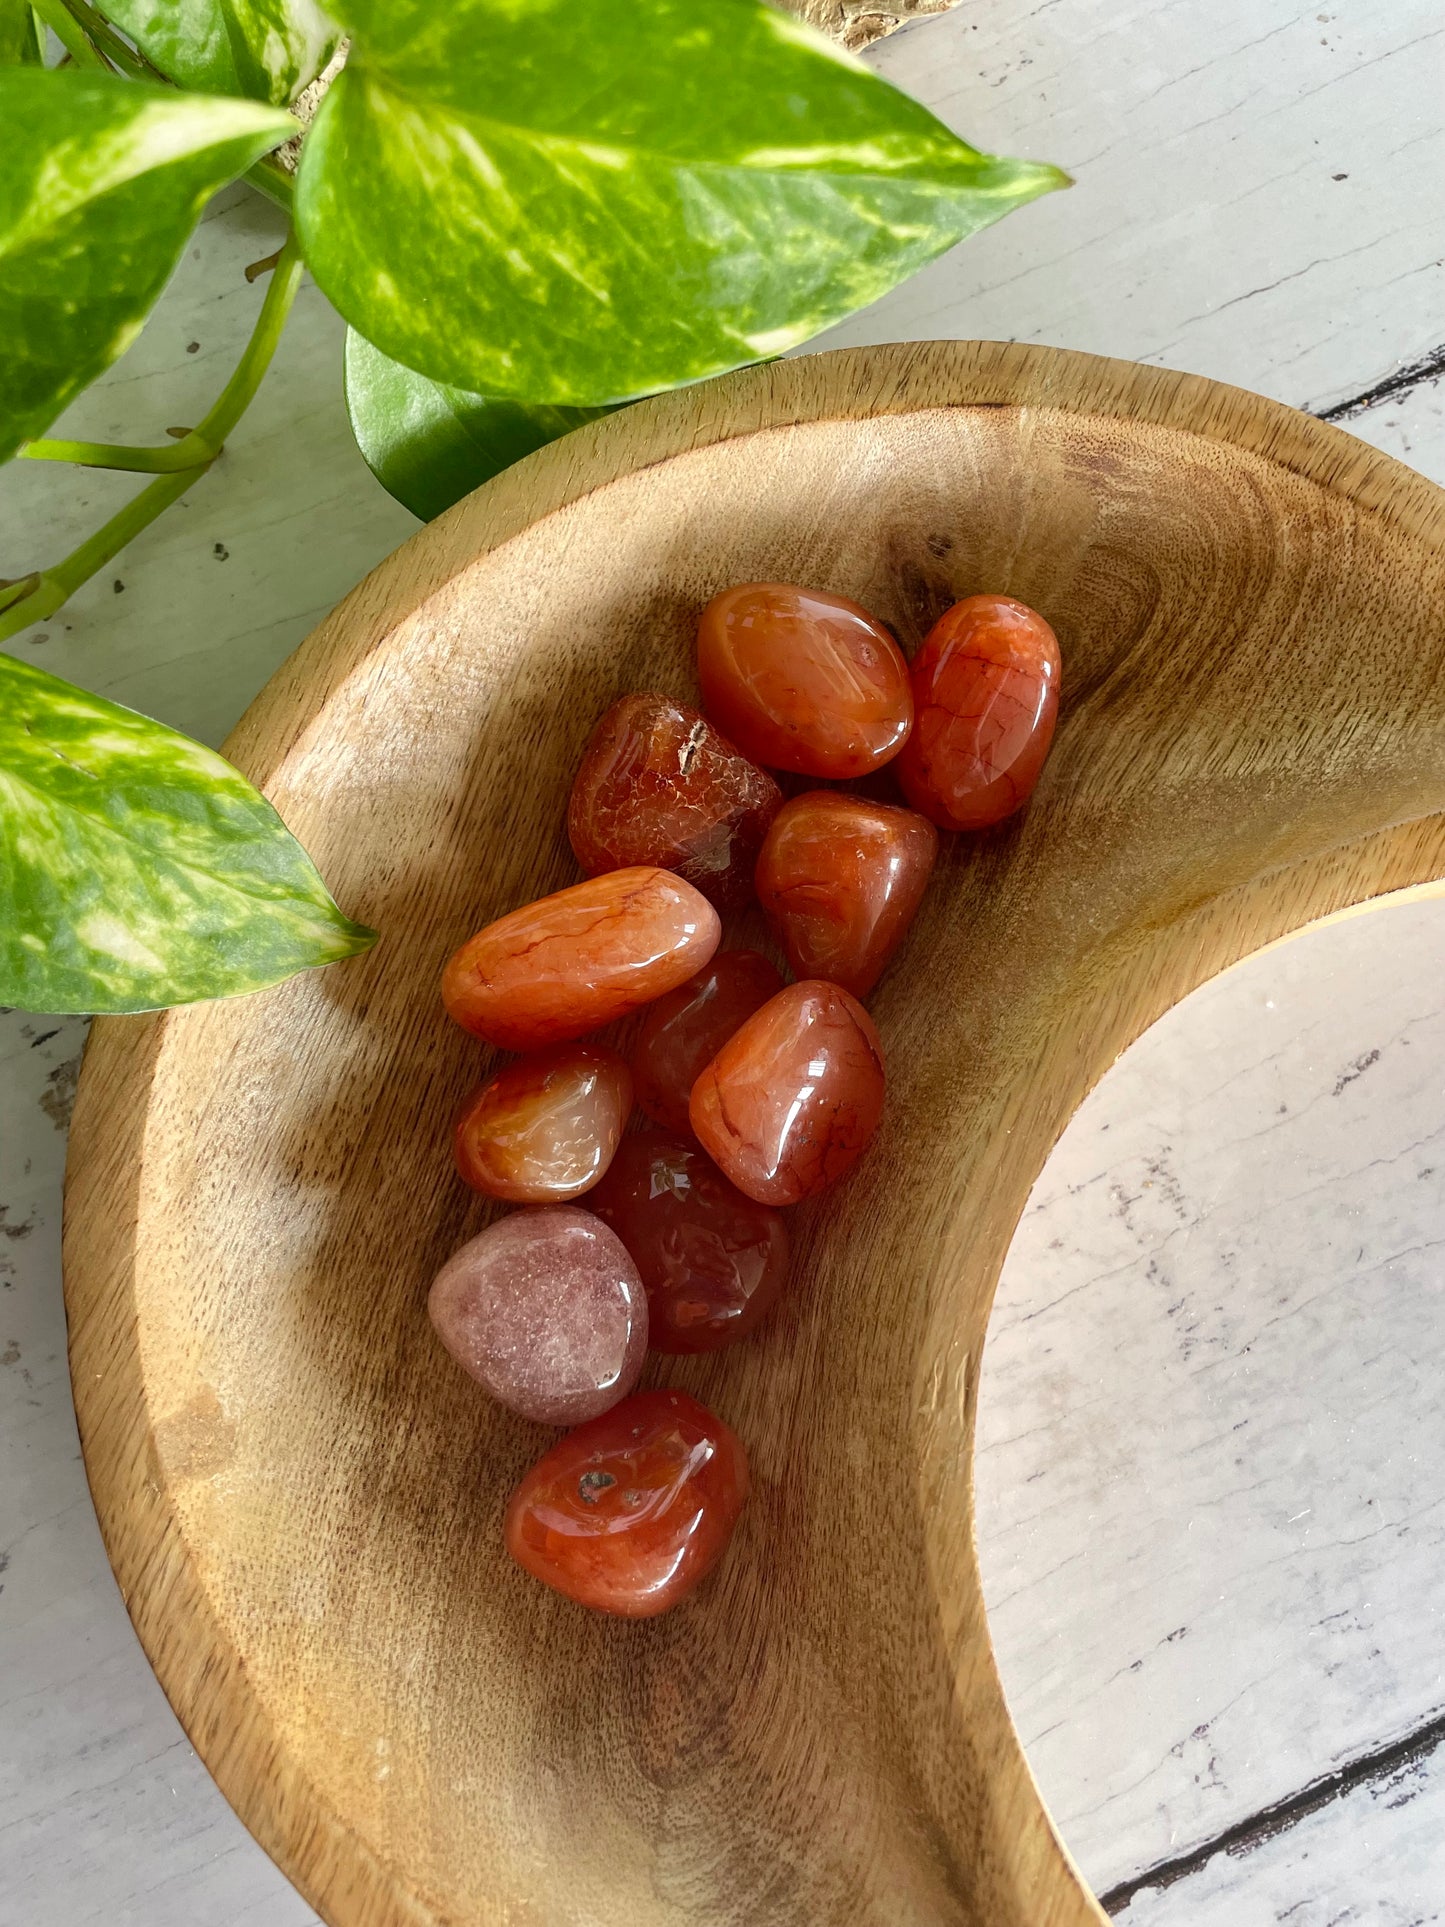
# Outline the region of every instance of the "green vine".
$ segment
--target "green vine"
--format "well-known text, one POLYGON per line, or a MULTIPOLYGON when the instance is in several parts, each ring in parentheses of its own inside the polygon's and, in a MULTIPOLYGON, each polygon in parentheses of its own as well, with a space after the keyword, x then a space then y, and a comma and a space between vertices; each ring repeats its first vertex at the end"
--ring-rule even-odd
POLYGON ((74 441, 33 441, 20 451, 23 456, 111 468, 155 472, 159 477, 61 562, 37 574, 27 594, 0 613, 0 641, 55 612, 83 584, 184 493, 210 467, 257 392, 278 344, 304 271, 300 250, 293 232, 280 252, 250 340, 227 385, 199 425, 170 447, 130 447, 74 441))

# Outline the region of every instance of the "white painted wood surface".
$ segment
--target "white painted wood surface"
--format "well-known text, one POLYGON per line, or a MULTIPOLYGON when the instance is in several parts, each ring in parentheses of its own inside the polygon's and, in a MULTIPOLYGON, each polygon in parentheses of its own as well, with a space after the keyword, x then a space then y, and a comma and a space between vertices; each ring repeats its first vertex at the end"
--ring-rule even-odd
MULTIPOLYGON (((1201 1846, 1342 1767, 1438 1722, 1445 1711, 1445 1291, 1445 897, 1354 918, 1242 964, 1177 1008, 1136 1044, 1076 1115, 1039 1182, 1006 1264, 986 1347, 978 1435, 979 1536, 991 1622, 1012 1710, 1062 1833, 1101 1893, 1201 1846)), ((1445 1900, 1445 1838, 1431 1870, 1445 1900)))
MULTIPOLYGON (((982 1552, 1009 1696, 1067 1839, 1132 1927, 1332 1927, 1345 1921, 1416 1927, 1445 1918, 1445 1770, 1427 1749, 1442 1707, 1445 1433, 1434 1399, 1445 1155, 1445 911, 1438 904, 1354 922, 1245 966, 1174 1013, 1100 1088, 1052 1162, 1011 1257, 986 1358, 979 1470, 982 1552), (1260 1807, 1279 1807, 1279 1832, 1254 1839, 1260 1807), (1348 1790, 1300 1795, 1340 1768, 1348 1790), (1126 1390, 1101 1426, 1099 1386, 1126 1390)), ((1436 0, 992 0, 966 0, 955 14, 908 29, 868 58, 981 145, 1059 160, 1079 183, 973 242, 832 336, 838 342, 971 334, 1039 340, 1187 367, 1322 411, 1389 384, 1445 344, 1445 25, 1436 0)), ((0 1927, 300 1927, 316 1918, 239 1827, 189 1748, 139 1653, 110 1578, 84 1487, 65 1373, 57 1258, 63 1130, 82 1026, 0 1016, 0 1927)), ((266 386, 216 471, 54 619, 14 640, 14 651, 214 741, 325 608, 414 525, 370 480, 350 440, 339 395, 340 324, 308 288, 266 386)), ((211 210, 162 309, 125 361, 70 413, 74 432, 140 440, 195 417, 225 379, 259 298, 240 270, 276 245, 274 211, 238 190, 211 210)), ((15 464, 0 474, 0 574, 65 551, 133 482, 15 464)), ((1389 391, 1347 422, 1352 431, 1445 481, 1445 388, 1439 374, 1389 391)))
POLYGON ((1441 1820, 1445 1807, 1445 1753, 1439 1751, 1388 1770, 1331 1805, 1240 1854, 1220 1851, 1196 1877, 1169 1886, 1145 1888, 1117 1918, 1124 1927, 1301 1927, 1434 1927, 1445 1919, 1441 1874, 1441 1820))

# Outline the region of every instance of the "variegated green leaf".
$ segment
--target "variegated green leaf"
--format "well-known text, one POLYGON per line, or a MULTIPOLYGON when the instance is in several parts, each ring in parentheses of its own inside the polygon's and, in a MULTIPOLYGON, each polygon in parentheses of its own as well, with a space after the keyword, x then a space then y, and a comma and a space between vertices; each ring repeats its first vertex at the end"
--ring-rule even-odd
POLYGON ((337 0, 353 42, 346 67, 322 104, 303 150, 295 206, 310 268, 347 319, 387 354, 435 379, 487 395, 596 406, 672 386, 786 350, 879 296, 935 254, 1066 179, 1051 167, 982 156, 921 107, 792 18, 750 0, 337 0))
POLYGON ((354 433, 367 465, 390 493, 423 520, 430 520, 505 468, 607 410, 536 404, 491 398, 433 382, 388 357, 354 330, 348 330, 345 354, 346 401, 354 433))
POLYGON ((37 66, 42 64, 45 45, 44 30, 27 0, 0 0, 0 66, 18 65, 37 66))
POLYGON ((106 0, 102 10, 110 20, 127 32, 155 67, 183 87, 288 105, 332 58, 340 31, 315 0, 106 0))
POLYGON ((178 732, 0 654, 0 1002, 39 1012, 129 1012, 250 991, 365 949, 374 935, 340 914, 308 857, 267 802, 224 759, 178 732))
POLYGON ((0 69, 0 129, 4 129, 5 163, 0 169, 0 461, 43 430, 70 401, 129 345, 162 290, 209 195, 296 130, 289 114, 252 102, 184 94, 109 77, 18 66, 0 69))

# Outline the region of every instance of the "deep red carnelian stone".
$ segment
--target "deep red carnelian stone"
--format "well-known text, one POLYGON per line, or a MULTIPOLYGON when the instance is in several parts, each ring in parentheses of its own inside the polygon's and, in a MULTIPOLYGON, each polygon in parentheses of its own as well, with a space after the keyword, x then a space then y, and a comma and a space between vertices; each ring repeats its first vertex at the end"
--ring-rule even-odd
POLYGON ((749 1478, 744 1447, 728 1426, 684 1392, 664 1389, 637 1393, 565 1436, 529 1470, 511 1497, 504 1522, 508 1552, 526 1571, 582 1605, 629 1618, 661 1614, 692 1591, 723 1555, 748 1496, 749 1478))
POLYGON ((787 802, 776 817, 761 852, 756 877, 757 894, 797 977, 827 979, 862 999, 870 991, 905 934, 923 896, 937 855, 938 833, 927 819, 912 811, 835 791, 810 791, 787 802))
POLYGON ((770 767, 827 778, 851 779, 872 771, 898 753, 910 730, 913 706, 907 663, 890 633, 858 604, 821 591, 774 582, 737 585, 714 597, 702 614, 698 635, 698 671, 706 713, 749 756, 770 767))
POLYGON ((707 967, 647 1009, 631 1058, 636 1100, 649 1117, 683 1136, 691 1133, 688 1109, 692 1087, 701 1071, 740 1025, 784 986, 776 966, 757 951, 743 950, 718 953, 707 967))
POLYGON ((827 982, 807 981, 787 987, 745 1022, 702 1073, 693 1090, 690 1113, 695 1135, 723 1172, 745 1194, 762 1203, 783 1207, 819 1193, 843 1175, 867 1146, 882 1115, 885 1082, 881 1046, 868 1012, 845 989, 827 982))
POLYGON ((612 705, 596 727, 572 787, 568 815, 569 837, 581 867, 595 875, 629 865, 656 865, 678 873, 720 906, 736 907, 748 899, 758 850, 782 796, 773 778, 742 755, 697 711, 663 694, 631 694, 612 705))
POLYGON ((658 1130, 626 1137, 606 1175, 587 1200, 592 1211, 615 1231, 637 1266, 648 1300, 650 1345, 660 1352, 678 1354, 712 1351, 749 1334, 775 1302, 787 1277, 789 1246, 782 1214, 738 1191, 697 1146, 658 1130))
POLYGON ((910 805, 942 828, 977 831, 1003 820, 1023 806, 1036 784, 1052 740, 1057 713, 1061 665, 1059 645, 1050 625, 1031 608, 1007 597, 983 593, 958 602, 937 621, 914 661, 912 675, 916 715, 913 731, 898 761, 898 776, 910 805))

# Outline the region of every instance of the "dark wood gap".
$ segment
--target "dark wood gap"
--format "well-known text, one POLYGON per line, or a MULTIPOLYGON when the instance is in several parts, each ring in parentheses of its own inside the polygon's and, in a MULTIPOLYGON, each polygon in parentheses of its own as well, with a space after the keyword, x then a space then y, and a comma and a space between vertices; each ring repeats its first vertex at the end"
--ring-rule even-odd
POLYGON ((1318 419, 1336 423, 1345 421, 1415 387, 1445 374, 1445 343, 1426 355, 1400 368, 1392 375, 1358 395, 1317 412, 1318 419))
POLYGON ((1239 1858, 1296 1825, 1305 1818, 1361 1786, 1385 1778, 1400 1768, 1428 1757, 1445 1739, 1445 1715, 1441 1715, 1403 1738, 1373 1752, 1362 1755, 1284 1799, 1258 1811, 1189 1852, 1159 1863, 1144 1873, 1120 1883, 1098 1897, 1100 1905, 1111 1917, 1122 1911, 1143 1889, 1165 1889, 1203 1868, 1216 1855, 1223 1851, 1239 1858))

